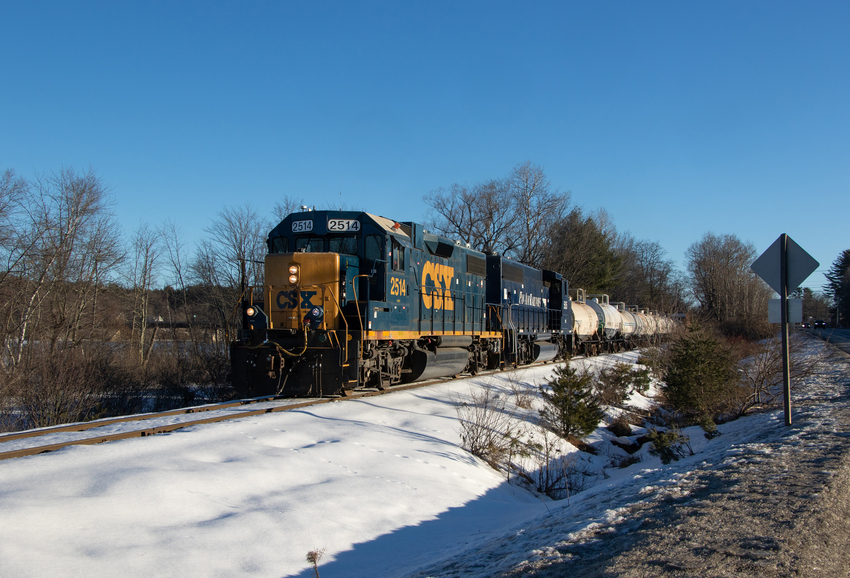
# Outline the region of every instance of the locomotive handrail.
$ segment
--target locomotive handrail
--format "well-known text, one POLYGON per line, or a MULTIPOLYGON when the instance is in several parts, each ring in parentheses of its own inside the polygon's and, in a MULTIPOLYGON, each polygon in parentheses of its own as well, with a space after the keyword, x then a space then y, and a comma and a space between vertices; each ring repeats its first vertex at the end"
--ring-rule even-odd
MULTIPOLYGON (((357 295, 357 291, 355 281, 358 277, 363 277, 367 278, 371 277, 372 273, 368 274, 361 274, 354 276, 351 280, 356 310, 361 329, 361 334, 360 345, 358 355, 358 359, 363 359, 363 345, 365 342, 365 328, 360 310, 360 303, 357 295)), ((368 307, 368 283, 367 285, 367 301, 363 303, 368 307)))
MULTIPOLYGON (((346 337, 348 333, 348 324, 341 306, 341 302, 337 297, 332 288, 330 283, 320 285, 324 295, 324 291, 327 289, 334 301, 336 303, 340 304, 339 309, 339 316, 344 324, 346 337)), ((348 361, 348 338, 345 339, 344 354, 344 359, 348 361)), ((333 334, 337 341, 337 345, 340 349, 344 349, 336 334, 336 329, 328 332, 333 334)), ((324 329, 327 330, 327 318, 323 316, 323 321, 324 329)), ((356 300, 356 292, 355 294, 355 302, 356 300)))

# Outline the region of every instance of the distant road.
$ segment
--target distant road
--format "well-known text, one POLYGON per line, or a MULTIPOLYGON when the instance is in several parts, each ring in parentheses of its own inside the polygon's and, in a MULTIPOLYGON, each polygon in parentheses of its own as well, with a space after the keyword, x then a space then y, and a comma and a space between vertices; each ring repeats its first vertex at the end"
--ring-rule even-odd
POLYGON ((823 329, 810 329, 811 333, 834 345, 846 353, 850 353, 850 329, 834 328, 827 328, 823 329))

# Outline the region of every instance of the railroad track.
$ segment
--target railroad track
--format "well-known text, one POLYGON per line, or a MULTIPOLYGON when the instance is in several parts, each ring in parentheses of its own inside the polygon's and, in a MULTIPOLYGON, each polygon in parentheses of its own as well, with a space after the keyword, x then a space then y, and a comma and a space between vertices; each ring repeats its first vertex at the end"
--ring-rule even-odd
MULTIPOLYGON (((314 398, 301 400, 279 396, 269 396, 160 412, 111 418, 89 422, 72 424, 6 434, 0 434, 0 460, 29 456, 53 451, 74 445, 92 445, 107 442, 171 432, 188 427, 290 410, 327 403, 352 400, 434 385, 452 380, 454 378, 439 378, 413 383, 386 387, 382 390, 363 390, 350 393, 344 397, 314 398), (79 438, 3 451, 4 444, 18 440, 35 438, 57 434, 85 432, 132 422, 142 423, 165 418, 176 418, 189 415, 224 410, 239 410, 198 419, 188 419, 169 424, 135 428, 114 433, 102 433, 79 438), (255 409, 239 409, 252 405, 284 401, 289 402, 255 409)), ((498 372, 499 370, 478 373, 476 377, 498 372)), ((522 368, 529 368, 538 364, 532 364, 522 368)))
MULTIPOLYGON (((50 452, 74 445, 89 445, 166 433, 193 426, 297 409, 326 403, 346 401, 424 387, 459 379, 495 374, 503 370, 480 371, 476 376, 467 375, 457 378, 438 378, 407 384, 386 387, 382 390, 362 390, 350 393, 344 397, 313 398, 300 400, 281 396, 268 396, 173 410, 162 412, 110 418, 89 422, 64 425, 6 434, 0 434, 0 460, 29 456, 50 452), (12 441, 35 438, 57 434, 86 432, 92 430, 102 431, 91 436, 38 445, 23 447, 4 451, 4 445, 12 441), (169 424, 135 428, 114 433, 103 433, 103 429, 122 424, 134 422, 142 423, 165 418, 172 418, 225 410, 238 410, 203 418, 184 420, 169 424), (269 403, 286 402, 278 405, 267 405, 259 409, 243 409, 247 406, 269 403)), ((516 369, 525 369, 554 362, 537 362, 516 369)), ((572 359, 580 359, 585 356, 577 356, 572 359)))

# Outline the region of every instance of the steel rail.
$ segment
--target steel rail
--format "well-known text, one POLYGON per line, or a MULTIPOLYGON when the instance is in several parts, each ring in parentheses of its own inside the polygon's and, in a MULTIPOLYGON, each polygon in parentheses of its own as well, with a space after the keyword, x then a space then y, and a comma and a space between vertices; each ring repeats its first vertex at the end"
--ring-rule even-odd
MULTIPOLYGON (((290 410, 327 403, 352 400, 443 383, 451 379, 433 379, 426 381, 387 387, 383 390, 353 392, 343 397, 322 398, 256 410, 246 411, 172 424, 60 442, 15 450, 0 452, 0 460, 29 456, 53 451, 75 445, 92 445, 107 442, 171 432, 188 427, 290 410)), ((188 408, 153 414, 146 414, 142 416, 130 416, 97 422, 64 426, 31 432, 26 432, 0 437, 0 445, 6 441, 55 433, 83 431, 117 423, 124 423, 198 412, 198 408, 188 408)), ((216 406, 204 406, 206 411, 244 405, 261 401, 292 399, 276 396, 272 398, 260 398, 227 403, 216 406)))
POLYGON ((102 419, 94 421, 47 427, 15 433, 0 434, 0 445, 4 442, 56 433, 75 432, 121 423, 166 417, 224 409, 279 399, 286 399, 281 396, 265 396, 261 397, 205 405, 153 413, 102 419))
MULTIPOLYGON (((553 362, 535 362, 528 365, 483 371, 476 374, 459 377, 436 378, 402 385, 388 386, 381 390, 370 390, 351 392, 344 396, 313 399, 307 401, 183 422, 73 440, 3 452, 0 452, 0 460, 36 455, 50 452, 74 445, 91 445, 113 441, 149 436, 162 433, 168 433, 189 427, 286 411, 333 402, 341 402, 430 386, 454 380, 489 375, 512 369, 525 369, 553 362)), ((57 433, 84 431, 115 424, 203 412, 242 406, 267 401, 275 401, 289 398, 282 396, 268 396, 155 413, 104 419, 93 422, 80 423, 10 434, 0 435, 0 448, 3 442, 57 433)), ((585 356, 575 356, 571 359, 579 359, 585 356)))

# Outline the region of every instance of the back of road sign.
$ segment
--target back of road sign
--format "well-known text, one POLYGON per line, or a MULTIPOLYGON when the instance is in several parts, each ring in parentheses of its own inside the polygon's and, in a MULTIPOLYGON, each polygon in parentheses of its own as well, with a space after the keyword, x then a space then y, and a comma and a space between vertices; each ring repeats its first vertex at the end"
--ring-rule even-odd
MULTIPOLYGON (((787 273, 786 278, 788 292, 794 291, 809 275, 817 269, 819 263, 789 237, 787 237, 786 260, 787 273)), ((781 295, 782 291, 781 284, 781 247, 782 235, 750 266, 752 270, 760 277, 775 291, 781 295)))

